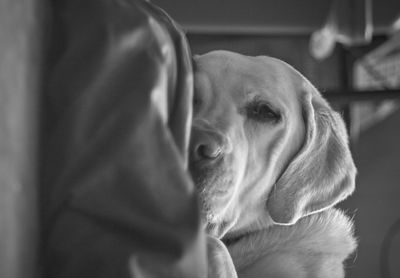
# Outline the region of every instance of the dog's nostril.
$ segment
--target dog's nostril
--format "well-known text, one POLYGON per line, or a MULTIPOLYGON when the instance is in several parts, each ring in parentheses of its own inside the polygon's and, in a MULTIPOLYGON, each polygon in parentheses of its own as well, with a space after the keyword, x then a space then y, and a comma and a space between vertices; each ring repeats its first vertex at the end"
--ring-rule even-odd
POLYGON ((198 154, 200 158, 210 159, 214 159, 218 157, 221 153, 221 148, 220 148, 216 146, 203 145, 199 145, 197 149, 197 154, 198 154))

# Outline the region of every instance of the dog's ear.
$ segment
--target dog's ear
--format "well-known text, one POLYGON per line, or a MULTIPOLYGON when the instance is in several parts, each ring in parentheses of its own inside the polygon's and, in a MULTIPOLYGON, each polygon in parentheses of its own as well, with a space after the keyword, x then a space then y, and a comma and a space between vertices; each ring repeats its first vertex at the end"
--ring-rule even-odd
POLYGON ((273 221, 278 224, 294 224, 299 218, 329 208, 346 197, 354 191, 356 170, 348 145, 347 132, 343 121, 338 113, 334 112, 314 87, 309 82, 305 80, 301 99, 303 114, 306 127, 306 133, 303 145, 297 154, 281 175, 269 196, 267 203, 267 208, 273 221))

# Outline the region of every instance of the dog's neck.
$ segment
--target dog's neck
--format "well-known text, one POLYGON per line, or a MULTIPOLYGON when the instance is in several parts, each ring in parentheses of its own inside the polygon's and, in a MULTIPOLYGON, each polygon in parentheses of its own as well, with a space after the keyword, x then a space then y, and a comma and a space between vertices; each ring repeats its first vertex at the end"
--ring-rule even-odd
POLYGON ((356 246, 356 242, 353 236, 353 231, 352 222, 341 212, 335 209, 329 209, 328 211, 308 216, 300 220, 295 224, 291 226, 285 226, 273 225, 268 228, 250 232, 237 237, 230 238, 223 241, 226 245, 238 271, 242 270, 252 264, 260 258, 279 252, 286 252, 300 256, 305 249, 311 254, 318 254, 319 257, 328 256, 334 256, 343 261, 349 254, 353 252, 356 246))
POLYGON ((242 228, 238 225, 234 226, 228 233, 221 238, 225 245, 229 247, 235 245, 235 244, 240 242, 242 239, 257 233, 270 227, 274 225, 273 221, 267 212, 264 213, 266 214, 249 224, 242 225, 242 228))

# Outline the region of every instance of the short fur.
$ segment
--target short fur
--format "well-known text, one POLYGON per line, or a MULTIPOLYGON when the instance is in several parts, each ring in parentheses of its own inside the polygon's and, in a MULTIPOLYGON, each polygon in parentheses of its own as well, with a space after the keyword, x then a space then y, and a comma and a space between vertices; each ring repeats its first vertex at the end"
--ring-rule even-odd
POLYGON ((351 221, 342 213, 332 207, 354 191, 356 170, 349 150, 346 130, 342 119, 328 104, 306 78, 286 63, 270 57, 251 57, 225 51, 215 51, 195 58, 195 93, 193 123, 190 150, 190 169, 201 199, 204 224, 209 236, 209 258, 212 270, 209 277, 235 277, 230 259, 220 240, 225 242, 240 277, 344 277, 343 262, 356 247, 351 221), (258 107, 259 103, 267 104, 275 113, 268 113, 258 107), (252 114, 263 113, 261 120, 252 114))
POLYGON ((240 241, 229 246, 229 251, 231 255, 239 277, 258 277, 262 273, 266 277, 295 277, 299 278, 320 277, 344 277, 342 262, 355 250, 357 244, 353 236, 353 226, 351 222, 341 211, 334 209, 330 209, 323 212, 305 217, 301 219, 293 226, 274 226, 248 235, 244 237, 240 241))

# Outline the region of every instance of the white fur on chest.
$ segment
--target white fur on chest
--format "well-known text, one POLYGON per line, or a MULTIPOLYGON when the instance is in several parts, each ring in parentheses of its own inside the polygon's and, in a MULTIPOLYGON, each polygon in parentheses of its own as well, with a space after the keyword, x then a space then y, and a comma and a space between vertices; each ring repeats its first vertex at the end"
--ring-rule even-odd
POLYGON ((353 235, 353 226, 351 221, 341 211, 334 209, 330 209, 321 213, 311 215, 300 220, 295 224, 291 226, 273 226, 267 229, 261 230, 250 234, 228 248, 236 268, 240 277, 294 277, 298 278, 305 277, 344 277, 343 262, 356 248, 356 241, 353 235))

